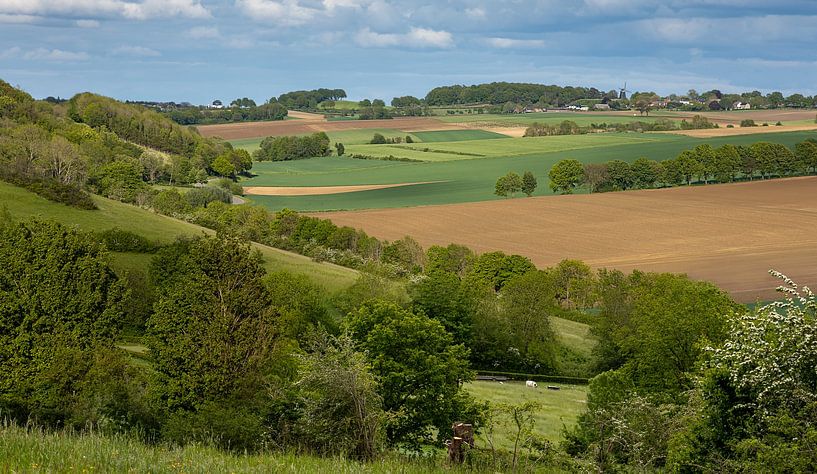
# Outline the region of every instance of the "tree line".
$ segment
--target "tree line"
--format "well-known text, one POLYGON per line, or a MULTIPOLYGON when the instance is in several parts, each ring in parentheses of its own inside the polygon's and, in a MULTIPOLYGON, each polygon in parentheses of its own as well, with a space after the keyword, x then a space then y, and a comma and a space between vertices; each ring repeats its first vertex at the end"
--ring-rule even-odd
POLYGON ((760 142, 747 146, 726 144, 716 148, 708 144, 702 144, 690 150, 684 150, 676 158, 660 161, 652 160, 642 157, 631 163, 616 159, 606 163, 583 163, 573 159, 560 160, 549 172, 550 186, 554 192, 568 194, 583 186, 590 192, 598 192, 686 185, 698 182, 705 184, 731 182, 740 179, 749 179, 806 175, 817 172, 817 139, 809 139, 796 144, 793 150, 782 144, 760 142))
POLYGON ((145 202, 149 195, 151 183, 175 184, 205 183, 211 175, 234 178, 252 168, 252 159, 246 151, 234 149, 228 142, 201 137, 196 131, 178 125, 157 113, 135 105, 123 104, 112 99, 87 93, 77 95, 69 101, 56 104, 36 100, 0 80, 0 142, 0 160, 3 164, 2 179, 25 186, 53 200, 79 206, 89 206, 89 199, 82 197, 84 189, 128 202, 145 202))
POLYGON ((193 107, 177 107, 163 112, 164 115, 180 125, 188 125, 211 124, 252 121, 263 121, 284 120, 288 114, 287 107, 277 102, 273 102, 257 105, 251 99, 237 100, 227 108, 193 107))
POLYGON ((326 156, 331 153, 330 142, 328 135, 324 132, 318 132, 310 135, 302 136, 286 136, 268 137, 261 141, 260 148, 253 153, 253 158, 258 161, 283 161, 323 156, 326 156))

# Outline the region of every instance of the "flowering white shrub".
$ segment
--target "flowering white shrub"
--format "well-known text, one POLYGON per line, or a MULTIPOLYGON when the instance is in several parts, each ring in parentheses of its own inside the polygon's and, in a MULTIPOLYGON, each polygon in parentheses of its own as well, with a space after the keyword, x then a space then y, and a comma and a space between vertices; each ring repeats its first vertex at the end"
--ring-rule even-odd
POLYGON ((781 410, 794 411, 817 400, 817 311, 817 299, 808 287, 799 288, 792 280, 778 272, 769 272, 784 282, 777 290, 786 295, 786 300, 772 303, 732 320, 728 338, 720 349, 709 349, 712 356, 710 366, 726 373, 739 398, 743 400, 741 408, 746 408, 763 417, 773 415, 781 410))

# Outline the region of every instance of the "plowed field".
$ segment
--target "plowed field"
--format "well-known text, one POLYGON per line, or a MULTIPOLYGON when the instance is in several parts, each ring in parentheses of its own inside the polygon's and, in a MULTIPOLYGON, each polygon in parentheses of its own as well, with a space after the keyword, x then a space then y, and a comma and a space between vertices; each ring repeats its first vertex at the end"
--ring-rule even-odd
POLYGON ((452 205, 329 213, 321 214, 338 224, 362 228, 372 235, 389 240, 411 235, 424 245, 462 243, 479 252, 498 250, 529 256, 539 267, 552 265, 565 258, 580 259, 595 267, 686 273, 692 278, 712 281, 744 303, 775 298, 778 281, 766 274, 769 269, 779 270, 803 285, 817 286, 817 176, 758 182, 585 195, 526 198, 452 205))
POLYGON ((203 136, 210 137, 216 136, 229 140, 274 136, 306 134, 323 131, 328 132, 361 129, 373 129, 384 128, 401 130, 405 132, 441 130, 456 130, 464 128, 458 124, 444 123, 434 118, 420 117, 408 117, 385 120, 353 120, 327 121, 312 119, 307 119, 255 122, 247 122, 199 126, 198 130, 203 136))

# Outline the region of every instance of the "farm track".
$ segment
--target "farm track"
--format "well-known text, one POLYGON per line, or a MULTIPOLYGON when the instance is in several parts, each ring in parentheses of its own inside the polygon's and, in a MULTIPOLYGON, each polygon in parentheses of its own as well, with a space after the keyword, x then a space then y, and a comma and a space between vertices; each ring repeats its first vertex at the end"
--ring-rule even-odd
POLYGON ((768 275, 770 268, 781 271, 802 285, 817 285, 817 176, 745 183, 597 194, 531 198, 450 205, 313 214, 332 219, 336 224, 358 227, 379 238, 396 239, 409 234, 425 246, 462 243, 479 252, 499 250, 529 256, 539 267, 553 265, 566 258, 580 259, 597 268, 687 273, 691 278, 712 281, 742 302, 771 299, 778 296, 774 290, 779 282, 768 275))

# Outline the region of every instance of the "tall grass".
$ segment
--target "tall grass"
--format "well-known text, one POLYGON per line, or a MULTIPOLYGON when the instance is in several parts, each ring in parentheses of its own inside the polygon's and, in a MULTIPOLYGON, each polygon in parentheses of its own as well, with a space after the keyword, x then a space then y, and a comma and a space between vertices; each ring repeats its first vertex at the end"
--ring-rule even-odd
POLYGON ((129 437, 121 435, 103 435, 95 432, 47 431, 38 428, 24 427, 6 423, 0 429, 0 472, 106 472, 201 473, 236 472, 247 473, 330 473, 336 474, 355 473, 424 473, 444 470, 444 462, 441 457, 426 459, 409 459, 393 455, 365 464, 353 460, 338 458, 322 458, 291 453, 232 454, 202 445, 188 445, 183 447, 151 446, 129 437))

